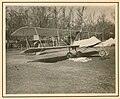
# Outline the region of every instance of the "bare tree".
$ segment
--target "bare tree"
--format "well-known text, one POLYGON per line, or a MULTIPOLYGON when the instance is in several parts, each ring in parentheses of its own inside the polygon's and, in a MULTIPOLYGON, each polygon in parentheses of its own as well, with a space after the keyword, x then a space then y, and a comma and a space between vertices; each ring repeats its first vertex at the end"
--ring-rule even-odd
POLYGON ((111 14, 112 17, 115 22, 115 12, 114 10, 111 14))
POLYGON ((82 30, 83 17, 84 12, 86 9, 86 7, 82 6, 84 7, 79 7, 75 10, 77 10, 77 27, 81 29, 82 30))

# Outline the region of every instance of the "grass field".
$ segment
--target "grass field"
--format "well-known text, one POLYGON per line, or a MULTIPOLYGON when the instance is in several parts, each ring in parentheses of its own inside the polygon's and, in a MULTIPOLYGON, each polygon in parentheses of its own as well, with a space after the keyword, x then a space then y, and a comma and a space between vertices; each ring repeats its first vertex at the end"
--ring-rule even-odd
POLYGON ((55 93, 105 93, 115 93, 115 49, 114 47, 110 47, 106 49, 110 52, 110 57, 102 61, 99 56, 89 57, 93 60, 85 63, 81 62, 75 62, 66 58, 65 54, 66 56, 67 49, 55 50, 54 52, 53 50, 43 53, 43 55, 20 55, 20 50, 9 50, 7 51, 6 72, 6 88, 7 94, 41 94, 46 93, 44 94, 55 93))

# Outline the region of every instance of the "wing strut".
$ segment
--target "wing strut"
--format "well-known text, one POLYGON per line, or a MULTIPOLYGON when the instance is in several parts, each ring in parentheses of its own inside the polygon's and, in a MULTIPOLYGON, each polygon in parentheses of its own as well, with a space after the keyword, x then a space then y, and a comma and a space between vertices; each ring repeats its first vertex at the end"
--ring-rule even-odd
POLYGON ((72 42, 72 38, 71 29, 70 32, 70 44, 72 44, 73 40, 72 42))
POLYGON ((35 27, 35 31, 39 38, 40 45, 43 47, 43 45, 40 38, 38 33, 35 27))
POLYGON ((28 50, 30 47, 30 45, 28 41, 28 37, 26 37, 26 46, 28 50))

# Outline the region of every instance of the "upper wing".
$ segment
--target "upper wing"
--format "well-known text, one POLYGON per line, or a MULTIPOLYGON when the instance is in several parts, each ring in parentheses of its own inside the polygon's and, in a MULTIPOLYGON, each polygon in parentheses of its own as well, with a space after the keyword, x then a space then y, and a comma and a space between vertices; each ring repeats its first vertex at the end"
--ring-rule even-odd
POLYGON ((74 30, 60 29, 55 29, 45 28, 35 27, 31 27, 25 26, 27 27, 23 27, 18 29, 11 34, 11 36, 28 36, 39 35, 48 37, 55 36, 63 36, 71 34, 70 33, 71 30, 71 33, 75 35, 77 31, 80 31, 78 30, 74 30))
POLYGON ((30 48, 21 52, 21 54, 24 53, 31 53, 43 51, 52 49, 56 49, 69 48, 75 48, 80 46, 78 45, 69 45, 67 46, 61 46, 49 47, 44 47, 34 48, 30 48))

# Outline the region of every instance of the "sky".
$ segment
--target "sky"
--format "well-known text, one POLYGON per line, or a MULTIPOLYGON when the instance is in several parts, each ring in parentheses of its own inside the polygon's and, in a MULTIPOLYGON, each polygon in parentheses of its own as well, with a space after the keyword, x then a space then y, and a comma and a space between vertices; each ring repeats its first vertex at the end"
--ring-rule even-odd
POLYGON ((98 17, 101 13, 105 13, 106 17, 106 19, 110 20, 111 22, 115 23, 113 18, 111 14, 113 14, 115 11, 115 7, 113 6, 88 6, 84 14, 85 14, 85 16, 89 15, 90 13, 94 13, 95 11, 95 16, 98 17))

